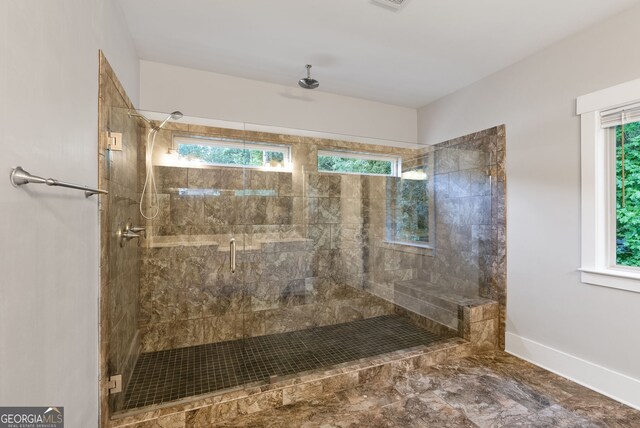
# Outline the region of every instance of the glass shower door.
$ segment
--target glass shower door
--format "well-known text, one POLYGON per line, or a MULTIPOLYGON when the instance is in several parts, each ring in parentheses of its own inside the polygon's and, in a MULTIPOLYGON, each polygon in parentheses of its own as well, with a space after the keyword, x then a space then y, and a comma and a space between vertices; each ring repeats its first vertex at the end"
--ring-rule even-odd
POLYGON ((240 386, 251 381, 245 368, 244 326, 246 321, 246 312, 250 307, 246 290, 247 262, 247 249, 246 235, 244 227, 246 207, 245 192, 248 172, 246 167, 248 160, 245 144, 245 135, 244 126, 235 129, 225 128, 201 127, 206 133, 209 166, 204 171, 213 171, 216 183, 210 196, 205 197, 205 218, 209 231, 213 234, 218 245, 215 265, 205 269, 211 277, 207 282, 209 303, 204 306, 204 317, 209 321, 205 324, 204 343, 213 345, 209 357, 215 370, 209 380, 214 382, 216 390, 240 386))
POLYGON ((301 198, 294 198, 291 164, 291 144, 275 135, 250 131, 245 131, 245 147, 244 186, 241 204, 241 219, 236 236, 242 235, 244 245, 241 257, 241 264, 245 293, 243 317, 244 358, 243 369, 249 382, 265 382, 287 372, 282 362, 282 354, 291 350, 291 344, 284 343, 277 334, 289 331, 286 325, 286 308, 304 286, 306 267, 303 243, 295 238, 303 235, 296 225, 302 222, 295 217, 300 215, 301 198))

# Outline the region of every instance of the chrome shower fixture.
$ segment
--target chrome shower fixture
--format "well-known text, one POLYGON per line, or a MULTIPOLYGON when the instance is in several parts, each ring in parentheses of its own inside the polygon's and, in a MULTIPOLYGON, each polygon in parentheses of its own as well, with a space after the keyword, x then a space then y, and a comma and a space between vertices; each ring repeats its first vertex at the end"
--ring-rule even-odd
POLYGON ((141 114, 134 110, 129 112, 129 117, 140 117, 150 125, 150 129, 147 135, 146 159, 147 171, 144 184, 140 198, 139 207, 139 211, 143 218, 150 220, 156 218, 159 212, 158 193, 155 180, 152 158, 156 138, 158 133, 165 125, 170 120, 180 120, 184 115, 179 111, 175 111, 169 114, 159 126, 155 126, 150 120, 141 114), (147 193, 149 188, 152 196, 150 206, 154 212, 148 216, 144 213, 143 202, 147 193))
POLYGON ((408 1, 409 0, 372 0, 372 3, 376 4, 393 11, 397 11, 404 7, 408 1))
POLYGON ((138 117, 142 119, 150 125, 153 130, 158 131, 170 120, 180 120, 183 116, 182 112, 178 111, 173 112, 158 126, 153 125, 152 121, 143 115, 134 110, 135 111, 129 111, 128 114, 129 117, 138 117))
POLYGON ((171 119, 172 120, 178 120, 182 118, 183 116, 182 112, 178 111, 174 111, 159 125, 157 129, 159 130, 160 129, 171 119))
POLYGON ((152 122, 147 118, 143 115, 139 113, 136 111, 129 111, 128 114, 129 117, 138 117, 142 119, 150 125, 152 125, 152 122))
POLYGON ((318 87, 320 83, 316 80, 311 78, 310 73, 310 71, 312 67, 312 65, 308 64, 304 67, 306 67, 307 73, 307 77, 303 78, 298 81, 299 86, 305 89, 314 89, 318 87))

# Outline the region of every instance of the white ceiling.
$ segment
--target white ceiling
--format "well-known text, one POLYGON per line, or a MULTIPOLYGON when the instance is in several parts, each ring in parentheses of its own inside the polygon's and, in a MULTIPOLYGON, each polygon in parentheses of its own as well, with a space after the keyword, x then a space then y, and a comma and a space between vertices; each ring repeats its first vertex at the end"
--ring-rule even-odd
POLYGON ((639 0, 407 0, 403 9, 395 12, 376 5, 369 0, 119 0, 141 59, 159 62, 292 86, 304 75, 304 64, 313 63, 312 76, 321 82, 318 90, 410 107, 419 107, 495 72, 581 29, 636 4, 639 0))

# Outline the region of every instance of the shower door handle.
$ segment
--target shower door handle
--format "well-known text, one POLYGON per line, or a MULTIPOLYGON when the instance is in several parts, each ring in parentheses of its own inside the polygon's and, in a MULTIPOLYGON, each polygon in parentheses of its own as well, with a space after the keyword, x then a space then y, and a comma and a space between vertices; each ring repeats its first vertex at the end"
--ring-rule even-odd
POLYGON ((232 273, 235 273, 236 267, 236 242, 234 238, 233 237, 230 241, 230 269, 232 273))

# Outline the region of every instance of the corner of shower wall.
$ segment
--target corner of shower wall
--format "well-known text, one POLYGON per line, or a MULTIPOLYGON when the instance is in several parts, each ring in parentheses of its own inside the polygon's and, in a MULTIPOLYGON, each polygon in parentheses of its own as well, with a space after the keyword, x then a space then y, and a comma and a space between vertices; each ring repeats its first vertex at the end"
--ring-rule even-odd
MULTIPOLYGON (((444 325, 459 330, 462 337, 469 338, 469 322, 487 322, 486 328, 495 333, 497 347, 504 349, 506 290, 506 218, 505 207, 506 179, 504 166, 506 145, 505 126, 501 125, 434 145, 433 193, 435 241, 433 255, 420 258, 416 280, 394 284, 399 299, 414 297, 412 310, 444 325), (491 321, 474 312, 474 306, 486 304, 491 301, 499 302, 495 310, 492 305, 487 311, 496 312, 496 326, 487 324, 491 321)), ((476 323, 473 328, 479 329, 481 325, 476 323)))
POLYGON ((139 129, 136 122, 126 114, 134 107, 103 53, 99 52, 98 157, 99 188, 108 190, 109 194, 100 196, 99 203, 100 233, 100 323, 99 334, 100 352, 99 371, 101 426, 107 426, 112 411, 118 408, 123 399, 123 393, 109 394, 108 384, 110 376, 122 375, 123 388, 127 386, 140 352, 140 338, 138 332, 138 301, 139 271, 138 264, 139 252, 135 242, 130 242, 121 247, 117 232, 128 222, 139 224, 138 195, 137 149, 139 129), (117 133, 122 135, 122 151, 109 150, 109 133, 117 133))

